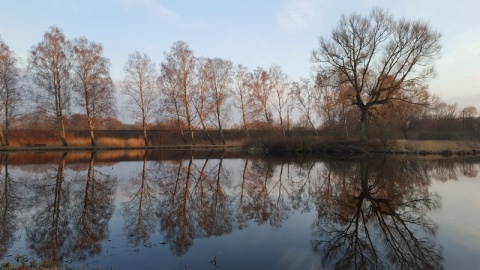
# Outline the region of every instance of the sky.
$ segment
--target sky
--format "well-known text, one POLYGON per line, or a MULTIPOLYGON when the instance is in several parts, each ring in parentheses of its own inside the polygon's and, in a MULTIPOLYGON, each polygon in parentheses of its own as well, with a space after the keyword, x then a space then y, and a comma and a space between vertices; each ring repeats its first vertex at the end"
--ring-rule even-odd
POLYGON ((105 56, 111 60, 111 74, 114 81, 122 80, 124 66, 130 53, 137 51, 145 53, 158 65, 163 61, 164 52, 168 52, 175 41, 186 41, 196 56, 219 57, 231 60, 235 64, 242 64, 252 70, 258 67, 268 68, 274 63, 280 65, 293 81, 312 75, 311 51, 318 48, 318 37, 329 35, 342 14, 350 15, 353 11, 367 16, 373 7, 380 7, 389 11, 397 18, 426 21, 436 30, 442 34, 442 58, 436 62, 437 77, 430 81, 430 91, 449 103, 462 97, 467 102, 477 102, 469 96, 478 96, 478 103, 473 105, 480 109, 480 15, 480 0, 394 0, 245 0, 232 1, 222 0, 33 0, 0 0, 0 37, 22 60, 25 66, 29 49, 40 42, 44 33, 53 25, 59 27, 69 39, 83 36, 90 40, 102 43, 105 56))

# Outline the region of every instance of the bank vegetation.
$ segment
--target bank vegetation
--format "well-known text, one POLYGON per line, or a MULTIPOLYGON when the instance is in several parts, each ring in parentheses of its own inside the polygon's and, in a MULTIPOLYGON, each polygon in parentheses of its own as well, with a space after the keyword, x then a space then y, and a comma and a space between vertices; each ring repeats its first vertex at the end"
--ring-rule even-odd
POLYGON ((473 141, 479 138, 480 123, 477 110, 473 105, 463 108, 443 102, 427 85, 435 75, 434 65, 441 52, 441 34, 424 21, 396 18, 386 10, 375 8, 367 15, 355 13, 341 16, 337 24, 329 33, 321 34, 317 48, 312 49, 312 77, 294 80, 277 64, 252 69, 223 58, 197 56, 185 41, 174 42, 161 59, 152 59, 144 53, 137 51, 130 53, 124 67, 124 77, 116 82, 110 76, 110 60, 104 53, 102 44, 84 37, 68 38, 58 26, 52 26, 28 53, 27 66, 21 68, 19 59, 6 43, 0 39, 0 150, 48 149, 157 148, 191 148, 242 147, 248 151, 262 152, 402 152, 477 151, 476 143, 457 143, 457 148, 443 141, 473 141), (418 140, 409 143, 399 140, 418 140))

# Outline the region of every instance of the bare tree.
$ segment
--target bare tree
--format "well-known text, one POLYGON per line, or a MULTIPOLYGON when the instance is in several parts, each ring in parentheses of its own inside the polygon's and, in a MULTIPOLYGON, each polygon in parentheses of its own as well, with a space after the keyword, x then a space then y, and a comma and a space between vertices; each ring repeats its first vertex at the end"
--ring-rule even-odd
POLYGON ((376 7, 371 12, 369 16, 365 17, 355 13, 349 16, 343 15, 337 25, 332 31, 330 36, 321 36, 319 42, 319 48, 313 51, 312 61, 317 64, 317 72, 340 78, 338 85, 346 84, 352 87, 355 92, 349 98, 353 105, 357 106, 360 111, 359 131, 361 140, 365 141, 368 137, 368 117, 376 107, 384 105, 394 100, 418 104, 427 104, 422 91, 418 91, 424 88, 428 79, 434 76, 433 62, 439 57, 441 47, 440 42, 441 35, 423 21, 411 21, 404 19, 395 20, 389 13, 376 7))
POLYGON ((201 125, 211 144, 214 145, 215 143, 210 134, 207 125, 207 121, 209 117, 213 114, 214 109, 211 98, 212 95, 210 90, 209 83, 210 79, 211 67, 209 59, 203 58, 197 59, 197 68, 196 72, 197 82, 197 91, 192 93, 194 97, 192 102, 201 125))
POLYGON ((34 82, 46 91, 49 99, 49 103, 53 101, 53 106, 56 125, 62 142, 64 146, 68 145, 65 134, 64 119, 65 110, 68 105, 70 95, 69 81, 72 64, 70 60, 71 47, 70 43, 66 38, 62 31, 58 27, 52 26, 49 32, 44 33, 43 40, 36 46, 31 48, 29 58, 29 65, 34 73, 34 82))
POLYGON ((160 93, 161 99, 160 101, 161 105, 159 109, 159 113, 163 113, 167 117, 173 117, 177 123, 184 144, 188 144, 184 133, 184 128, 182 118, 183 116, 180 95, 176 90, 176 82, 174 74, 169 70, 162 67, 160 76, 158 79, 158 84, 160 89, 160 93))
POLYGON ((163 90, 170 92, 171 102, 175 104, 177 111, 177 117, 182 134, 183 134, 183 130, 181 126, 180 116, 185 119, 190 137, 191 143, 195 144, 193 125, 194 115, 191 106, 191 101, 193 89, 195 82, 195 78, 194 74, 196 62, 196 58, 186 42, 178 41, 174 43, 169 52, 164 54, 165 58, 164 62, 161 65, 161 71, 162 75, 159 79, 168 81, 160 82, 163 86, 167 85, 172 88, 163 90))
POLYGON ((248 85, 251 89, 253 97, 258 101, 261 106, 263 112, 263 116, 265 121, 268 125, 273 125, 273 118, 268 106, 272 90, 271 84, 268 72, 259 66, 258 68, 253 71, 254 72, 249 74, 249 81, 248 85))
POLYGON ((301 113, 301 117, 305 119, 315 133, 315 135, 319 135, 316 129, 315 116, 316 116, 315 111, 315 107, 317 103, 315 85, 312 84, 311 81, 305 78, 301 78, 299 82, 295 82, 292 84, 292 88, 291 92, 294 98, 296 103, 296 107, 301 113))
POLYGON ((348 118, 356 117, 356 112, 351 112, 355 109, 352 105, 351 97, 354 96, 354 90, 349 84, 342 84, 338 85, 338 81, 341 80, 342 75, 338 74, 335 76, 328 76, 325 74, 317 74, 315 81, 315 95, 318 105, 316 109, 318 116, 322 118, 323 122, 323 128, 326 129, 335 131, 335 136, 339 136, 343 131, 345 139, 349 137, 348 126, 349 128, 348 122, 348 118))
POLYGON ((222 138, 222 142, 225 146, 226 142, 225 137, 223 131, 223 127, 228 120, 230 116, 230 110, 226 103, 232 94, 231 87, 233 79, 233 65, 231 61, 218 58, 208 59, 209 69, 209 87, 212 93, 212 101, 214 104, 214 114, 215 116, 213 121, 215 125, 219 130, 222 138))
POLYGON ((114 89, 112 80, 109 74, 109 69, 110 63, 109 59, 103 56, 103 48, 101 44, 87 40, 86 38, 81 38, 73 40, 73 56, 75 79, 75 85, 74 90, 80 97, 77 102, 84 108, 86 113, 92 146, 96 145, 94 133, 95 123, 96 118, 100 116, 106 117, 114 115, 114 89))
POLYGON ((250 125, 252 121, 257 119, 262 109, 260 104, 254 99, 249 86, 249 78, 247 68, 239 64, 235 69, 234 73, 234 86, 236 94, 235 94, 237 102, 236 106, 240 109, 242 117, 242 126, 244 130, 248 138, 249 134, 250 125))
POLYGON ((0 146, 9 145, 9 129, 12 121, 18 114, 18 110, 21 104, 22 98, 22 93, 19 87, 19 81, 20 73, 17 64, 17 59, 14 52, 0 38, 0 112, 3 114, 0 117, 3 120, 4 132, 0 124, 0 146))
POLYGON ((289 97, 291 96, 289 91, 290 87, 290 83, 287 74, 283 72, 279 65, 274 64, 270 67, 269 71, 269 75, 272 91, 274 96, 271 100, 271 104, 277 112, 279 117, 280 127, 282 131, 284 136, 286 136, 286 130, 284 120, 284 112, 286 108, 290 101, 289 97))
POLYGON ((122 93, 128 96, 135 106, 131 106, 128 108, 132 110, 132 115, 141 121, 145 145, 149 145, 147 134, 147 126, 149 121, 153 116, 154 107, 158 98, 158 95, 156 91, 156 81, 158 77, 155 66, 150 59, 145 53, 143 54, 137 51, 136 53, 130 54, 127 62, 124 67, 125 75, 124 81, 121 83, 122 93))
POLYGON ((464 130, 465 130, 469 123, 471 123, 473 119, 478 113, 478 112, 475 106, 466 106, 462 111, 462 125, 464 130))

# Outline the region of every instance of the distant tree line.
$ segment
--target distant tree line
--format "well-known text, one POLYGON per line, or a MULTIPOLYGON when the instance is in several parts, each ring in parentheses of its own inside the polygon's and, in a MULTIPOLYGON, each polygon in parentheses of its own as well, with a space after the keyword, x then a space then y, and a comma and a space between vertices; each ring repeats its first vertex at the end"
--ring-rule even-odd
POLYGON ((358 14, 343 15, 330 34, 319 37, 319 47, 312 52, 314 76, 293 81, 276 63, 267 68, 261 67, 250 70, 241 64, 235 65, 228 59, 195 56, 193 51, 186 42, 176 41, 166 53, 158 68, 148 55, 137 51, 130 54, 124 68, 123 80, 114 83, 110 75, 110 61, 104 54, 102 44, 83 37, 68 40, 60 28, 53 26, 43 35, 43 39, 29 51, 27 68, 20 68, 15 53, 0 39, 0 139, 2 145, 8 145, 9 130, 13 128, 56 128, 64 146, 68 145, 65 129, 89 129, 91 145, 96 145, 95 129, 132 128, 120 122, 116 117, 119 92, 128 99, 121 107, 127 109, 136 123, 134 128, 142 127, 145 145, 149 144, 148 129, 161 127, 178 130, 185 144, 195 144, 195 131, 203 131, 212 144, 216 143, 209 134, 214 131, 221 133, 222 144, 226 144, 223 129, 242 129, 247 137, 253 129, 278 129, 285 137, 291 129, 310 129, 314 135, 326 134, 343 139, 395 138, 399 137, 410 138, 409 133, 418 128, 419 123, 431 130, 441 130, 446 126, 452 127, 447 121, 461 122, 460 130, 477 129, 476 107, 467 107, 459 112, 456 106, 442 102, 428 91, 428 81, 435 75, 433 64, 439 56, 441 35, 423 21, 397 20, 385 10, 375 8, 366 17, 358 14))

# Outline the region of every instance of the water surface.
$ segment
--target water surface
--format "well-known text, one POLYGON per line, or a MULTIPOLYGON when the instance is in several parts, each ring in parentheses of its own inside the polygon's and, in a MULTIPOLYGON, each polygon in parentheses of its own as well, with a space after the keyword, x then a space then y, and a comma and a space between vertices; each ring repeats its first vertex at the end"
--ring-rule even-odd
POLYGON ((480 205, 478 197, 480 158, 432 158, 386 157, 355 159, 296 157, 269 158, 247 157, 228 152, 158 152, 131 151, 127 152, 71 153, 14 153, 1 156, 0 185, 0 263, 15 263, 19 256, 38 263, 47 260, 60 263, 63 268, 100 269, 327 269, 361 269, 368 268, 391 269, 473 269, 480 265, 480 205))

